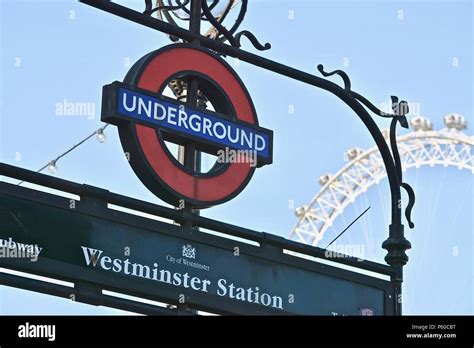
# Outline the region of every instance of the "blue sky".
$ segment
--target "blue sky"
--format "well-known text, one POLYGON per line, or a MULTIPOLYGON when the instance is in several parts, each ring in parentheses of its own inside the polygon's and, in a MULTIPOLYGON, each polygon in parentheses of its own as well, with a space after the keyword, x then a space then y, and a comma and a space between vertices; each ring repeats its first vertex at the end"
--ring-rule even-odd
MULTIPOLYGON (((343 69, 350 75, 353 89, 367 97, 376 105, 389 102, 392 94, 419 105, 420 114, 431 119, 435 129, 443 128, 443 116, 451 112, 462 114, 473 125, 473 5, 470 1, 264 1, 252 0, 241 29, 251 30, 263 42, 270 42, 273 48, 260 55, 317 75, 316 66, 322 62, 327 70, 343 69)), ((101 86, 122 79, 132 64, 146 53, 170 43, 165 35, 73 1, 23 1, 3 0, 0 4, 1 25, 0 152, 2 162, 36 170, 100 126, 101 86), (90 116, 57 116, 56 104, 65 101, 95 103, 95 114, 90 116)), ((289 203, 293 201, 296 206, 307 204, 319 190, 318 177, 325 173, 335 173, 344 165, 343 152, 352 147, 370 148, 373 143, 366 129, 347 106, 329 93, 241 62, 237 67, 233 58, 228 58, 252 95, 261 126, 274 130, 274 163, 258 170, 242 194, 230 202, 204 211, 203 215, 254 229, 287 236, 296 221, 289 203)), ((413 217, 416 226, 413 231, 407 230, 407 237, 412 243, 404 288, 405 314, 474 314, 473 201, 473 175, 455 168, 434 167, 408 171, 405 180, 413 185, 418 195, 413 217), (459 250, 457 256, 452 254, 455 247, 459 250)), ((103 145, 92 139, 58 163, 57 177, 106 188, 114 192, 161 204, 140 182, 124 158, 116 127, 106 129, 107 140, 103 145)), ((379 247, 388 234, 388 184, 384 181, 364 194, 338 218, 323 245, 370 204, 371 210, 340 239, 340 243, 365 243, 368 258, 381 262, 386 252, 379 247)), ((55 298, 0 286, 0 314, 72 314, 119 313, 114 310, 83 305, 55 298)), ((381 127, 388 127, 386 120, 377 120, 381 127)), ((244 49, 253 51, 251 45, 244 41, 244 49)))

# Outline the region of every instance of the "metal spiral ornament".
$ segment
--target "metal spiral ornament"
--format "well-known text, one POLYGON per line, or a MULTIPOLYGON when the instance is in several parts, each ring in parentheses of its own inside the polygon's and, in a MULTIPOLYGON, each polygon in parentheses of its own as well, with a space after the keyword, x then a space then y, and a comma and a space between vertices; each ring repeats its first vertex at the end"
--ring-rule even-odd
MULTIPOLYGON (((241 38, 246 37, 255 48, 259 50, 267 50, 271 48, 270 43, 261 44, 253 33, 247 30, 237 31, 245 17, 247 10, 248 0, 215 0, 209 1, 202 1, 201 20, 208 22, 211 26, 203 36, 222 42, 229 42, 230 46, 241 47, 241 38), (224 25, 224 21, 228 18, 232 9, 236 8, 240 3, 239 10, 232 25, 228 26, 224 25)), ((178 27, 182 21, 188 22, 190 19, 190 0, 156 0, 153 7, 153 0, 145 0, 145 6, 144 15, 156 16, 158 20, 164 21, 178 27)), ((169 36, 174 43, 181 40, 173 36, 169 36)))

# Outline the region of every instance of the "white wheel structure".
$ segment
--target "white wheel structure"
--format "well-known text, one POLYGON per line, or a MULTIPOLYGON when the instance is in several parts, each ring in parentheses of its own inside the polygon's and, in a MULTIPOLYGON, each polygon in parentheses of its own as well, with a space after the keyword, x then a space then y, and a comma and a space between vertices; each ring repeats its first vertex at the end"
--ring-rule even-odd
MULTIPOLYGON (((338 215, 361 194, 365 192, 371 186, 379 183, 386 175, 385 169, 380 153, 375 146, 367 150, 352 148, 345 153, 345 158, 348 162, 336 175, 324 174, 319 179, 319 183, 323 186, 308 205, 296 208, 297 223, 290 233, 288 238, 304 243, 316 246, 338 215)), ((397 137, 397 141, 403 170, 410 168, 426 165, 432 166, 437 165, 452 166, 469 170, 474 174, 473 152, 474 136, 469 136, 462 131, 467 128, 467 121, 460 114, 448 114, 444 119, 445 128, 438 131, 433 131, 431 121, 422 117, 415 117, 410 121, 413 131, 405 135, 397 137)), ((386 140, 388 141, 388 131, 383 131, 386 140)))

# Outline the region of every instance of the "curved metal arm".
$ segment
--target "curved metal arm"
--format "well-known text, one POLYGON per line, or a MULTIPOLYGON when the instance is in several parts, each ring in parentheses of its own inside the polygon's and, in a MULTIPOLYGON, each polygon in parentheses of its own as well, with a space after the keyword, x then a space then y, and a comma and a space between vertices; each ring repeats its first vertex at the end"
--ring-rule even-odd
MULTIPOLYGON (((404 102, 396 103, 398 109, 395 115, 385 115, 365 98, 350 90, 350 81, 347 74, 339 70, 329 73, 325 76, 337 74, 344 79, 345 88, 327 80, 251 53, 240 49, 232 45, 227 45, 219 40, 214 40, 196 33, 156 19, 107 0, 79 0, 82 2, 115 14, 178 38, 190 42, 198 41, 200 45, 223 55, 228 55, 257 66, 325 90, 335 95, 352 109, 367 127, 381 154, 388 177, 391 195, 392 214, 392 223, 389 228, 389 237, 382 245, 388 252, 385 259, 396 271, 397 276, 393 279, 394 289, 394 296, 398 297, 401 292, 402 268, 408 259, 404 251, 410 248, 410 244, 404 237, 403 226, 401 222, 401 197, 400 188, 405 187, 410 199, 406 212, 408 216, 414 203, 414 194, 412 189, 400 179, 396 162, 380 130, 373 119, 369 114, 366 107, 377 115, 384 117, 392 117, 404 127, 408 126, 405 114, 400 111, 400 107, 407 104, 404 102)), ((233 34, 236 29, 235 24, 232 29, 227 31, 226 35, 233 34)), ((397 306, 396 315, 401 313, 400 304, 397 300, 397 306)), ((242 0, 243 8, 246 9, 247 0, 242 0)), ((236 42, 234 37, 230 42, 236 42)), ((197 20, 202 17, 198 14, 197 20)), ((392 147, 396 149, 396 143, 392 147)))
MULTIPOLYGON (((377 115, 383 117, 392 118, 390 129, 390 135, 391 161, 394 167, 394 181, 396 178, 398 192, 402 186, 408 194, 409 200, 405 213, 406 218, 411 229, 415 226, 411 219, 411 212, 414 205, 415 199, 414 191, 409 184, 403 182, 402 177, 402 168, 396 138, 396 128, 398 121, 403 128, 408 128, 408 122, 405 115, 409 112, 408 104, 404 101, 398 102, 398 97, 392 95, 392 108, 393 114, 386 113, 377 108, 374 104, 358 93, 351 90, 351 83, 347 74, 341 70, 337 70, 330 72, 325 72, 322 63, 317 67, 323 76, 328 77, 337 74, 344 80, 344 90, 350 94, 355 100, 361 103, 377 115)), ((398 212, 393 209, 395 204, 394 196, 392 191, 392 224, 402 222, 398 219, 398 212), (397 217, 394 221, 394 215, 397 217)), ((400 196, 396 200, 397 209, 400 207, 400 196)), ((382 144, 378 144, 376 139, 376 141, 383 158, 384 157, 381 148, 382 144)), ((386 167, 388 176, 390 181, 387 165, 386 167)), ((359 113, 357 114, 361 117, 359 113)))
MULTIPOLYGON (((390 129, 390 144, 395 165, 397 172, 398 177, 399 185, 404 188, 407 193, 409 197, 409 201, 407 206, 405 210, 405 215, 410 227, 410 228, 414 228, 414 224, 411 219, 411 212, 415 202, 415 195, 413 190, 409 184, 403 182, 402 167, 396 139, 396 128, 397 124, 400 120, 406 116, 394 116, 391 122, 390 129)), ((392 97, 392 101, 396 98, 392 97)))
POLYGON ((323 65, 319 64, 317 69, 325 76, 331 76, 335 74, 339 75, 344 81, 344 89, 335 84, 323 88, 334 94, 342 100, 353 109, 366 126, 371 134, 380 152, 386 169, 391 192, 392 210, 392 224, 401 224, 401 210, 399 204, 401 198, 400 187, 399 170, 397 164, 397 160, 393 158, 390 150, 380 130, 366 110, 362 105, 366 106, 372 111, 378 115, 386 117, 392 117, 392 124, 396 125, 397 115, 385 115, 377 108, 365 98, 359 94, 351 90, 351 83, 347 74, 341 70, 337 70, 330 72, 325 72, 323 65))

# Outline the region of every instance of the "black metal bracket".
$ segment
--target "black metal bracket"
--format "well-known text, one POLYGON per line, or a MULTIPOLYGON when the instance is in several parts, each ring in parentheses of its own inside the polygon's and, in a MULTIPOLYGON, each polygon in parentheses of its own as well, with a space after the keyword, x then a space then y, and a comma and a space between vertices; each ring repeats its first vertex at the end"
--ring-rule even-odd
MULTIPOLYGON (((398 122, 403 127, 408 128, 406 116, 408 110, 407 103, 403 101, 398 102, 398 97, 392 97, 392 114, 382 112, 363 96, 351 90, 351 84, 348 75, 340 69, 332 72, 325 72, 323 66, 319 64, 318 69, 325 78, 334 75, 340 76, 344 83, 344 88, 330 81, 248 52, 239 48, 241 36, 246 36, 257 49, 270 48, 269 44, 261 45, 252 33, 245 31, 235 34, 238 27, 244 18, 247 8, 247 0, 242 0, 242 6, 236 22, 230 29, 226 29, 219 20, 212 16, 211 10, 217 4, 217 0, 208 5, 206 0, 191 0, 191 4, 197 2, 202 11, 193 17, 190 11, 186 7, 189 1, 178 2, 180 8, 190 16, 190 21, 208 20, 215 27, 218 33, 215 40, 202 35, 198 32, 181 28, 171 23, 151 17, 151 13, 158 11, 164 11, 164 17, 168 18, 170 12, 173 8, 152 8, 150 0, 146 1, 146 8, 143 14, 107 0, 79 0, 81 2, 167 34, 173 38, 196 43, 220 54, 234 57, 246 62, 288 77, 325 90, 335 95, 352 109, 362 121, 369 131, 381 154, 387 174, 391 195, 391 221, 389 237, 382 245, 388 252, 385 259, 397 275, 393 277, 394 291, 394 296, 399 297, 401 292, 402 270, 408 259, 405 252, 411 246, 404 236, 404 229, 401 220, 401 186, 405 189, 408 194, 409 201, 405 211, 405 215, 410 227, 414 226, 411 220, 411 213, 415 200, 414 190, 407 184, 402 181, 402 169, 396 141, 396 126, 398 122), (381 117, 391 118, 390 137, 390 147, 368 110, 381 117)), ((395 313, 401 315, 401 303, 396 300, 397 306, 395 313)))
MULTIPOLYGON (((267 50, 271 48, 270 43, 261 44, 253 33, 247 30, 237 31, 243 20, 247 11, 248 0, 241 0, 240 10, 234 23, 229 29, 222 24, 233 6, 233 1, 229 1, 221 15, 217 17, 211 11, 219 4, 220 0, 213 0, 209 5, 207 1, 201 1, 199 20, 207 21, 213 26, 215 33, 212 35, 212 39, 222 42, 227 42, 234 47, 241 47, 241 36, 246 37, 257 50, 267 50)), ((154 8, 151 0, 144 0, 145 4, 145 9, 143 15, 153 18, 153 14, 157 14, 157 18, 173 25, 178 26, 177 22, 173 18, 174 11, 180 11, 186 15, 180 16, 180 20, 191 21, 193 16, 190 6, 191 0, 177 1, 175 5, 166 5, 163 0, 158 0, 154 8)), ((175 42, 181 39, 179 36, 170 35, 170 39, 175 42)), ((209 33, 207 36, 211 37, 209 33)))

